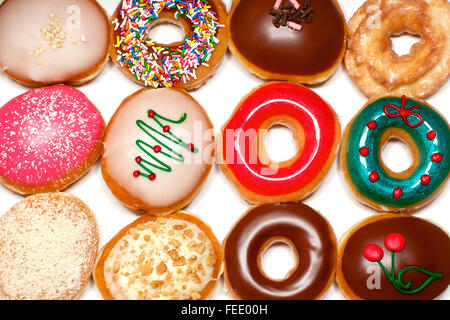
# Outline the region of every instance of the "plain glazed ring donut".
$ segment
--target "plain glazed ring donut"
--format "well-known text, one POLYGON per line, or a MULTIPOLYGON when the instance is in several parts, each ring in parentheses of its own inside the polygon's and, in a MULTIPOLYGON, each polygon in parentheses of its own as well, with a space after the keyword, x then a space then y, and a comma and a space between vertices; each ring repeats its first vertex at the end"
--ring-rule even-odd
POLYGON ((437 297, 448 288, 450 281, 450 237, 446 231, 434 223, 429 221, 404 214, 382 214, 367 218, 351 228, 340 241, 338 251, 337 282, 341 290, 347 298, 357 300, 430 300, 437 297))
POLYGON ((0 70, 16 81, 29 86, 41 86, 50 84, 65 83, 71 85, 80 85, 92 79, 98 75, 108 60, 109 39, 108 16, 102 7, 94 0, 5 0, 0 7, 0 70))
POLYGON ((226 10, 221 0, 136 0, 121 0, 112 18, 111 43, 110 54, 113 61, 128 78, 144 86, 153 88, 178 87, 188 90, 197 89, 212 76, 223 58, 227 49, 227 39, 225 30, 226 10), (148 33, 151 28, 164 23, 173 24, 180 27, 185 33, 184 41, 169 43, 157 43, 150 38, 148 33))
POLYGON ((431 201, 439 192, 446 183, 450 174, 450 128, 445 118, 429 105, 422 101, 407 98, 403 97, 386 97, 369 101, 353 119, 346 129, 343 140, 340 157, 342 169, 345 177, 352 190, 360 201, 380 211, 393 211, 397 212, 415 210, 431 201), (408 145, 412 153, 413 163, 408 169, 402 172, 393 172, 383 162, 380 156, 383 146, 392 139, 400 139, 408 145))
POLYGON ((230 50, 247 69, 259 77, 268 80, 272 79, 292 81, 298 83, 318 83, 327 80, 335 71, 343 59, 346 47, 347 27, 345 19, 336 0, 235 0, 228 16, 227 29, 230 50))
POLYGON ((242 99, 229 120, 222 128, 218 145, 220 165, 225 174, 235 185, 243 198, 252 203, 258 204, 265 203, 298 201, 312 193, 318 186, 330 168, 335 158, 340 137, 341 131, 337 116, 333 110, 322 98, 306 87, 296 84, 281 82, 276 82, 263 85, 255 89, 242 99), (264 138, 267 131, 273 126, 280 124, 292 129, 294 138, 297 144, 297 152, 295 156, 285 161, 279 162, 272 161, 266 152, 264 138))
POLYGON ((446 0, 394 0, 390 1, 378 0, 369 0, 363 4, 349 21, 349 37, 348 50, 345 57, 345 64, 348 74, 364 94, 369 97, 384 95, 403 95, 425 98, 442 86, 449 76, 450 72, 450 3, 446 0), (390 36, 404 33, 420 35, 420 41, 412 46, 408 54, 399 57, 393 50, 390 36))
POLYGON ((239 299, 250 300, 308 300, 320 298, 326 291, 334 278, 336 262, 336 239, 331 227, 324 217, 311 208, 301 203, 273 204, 252 207, 237 222, 224 241, 225 271, 225 281, 233 296, 239 299), (283 280, 277 281, 266 276, 261 263, 261 255, 275 242, 283 242, 289 245, 297 256, 297 265, 283 280))

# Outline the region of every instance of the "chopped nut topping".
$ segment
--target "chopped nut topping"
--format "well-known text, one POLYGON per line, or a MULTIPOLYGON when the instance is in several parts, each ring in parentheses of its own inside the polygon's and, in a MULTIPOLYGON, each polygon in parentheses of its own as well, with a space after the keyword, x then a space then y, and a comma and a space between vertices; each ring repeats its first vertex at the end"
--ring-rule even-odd
POLYGON ((174 261, 179 259, 179 255, 177 250, 173 249, 167 252, 169 256, 170 256, 173 261, 174 259, 174 261))
POLYGON ((187 237, 192 238, 194 236, 194 232, 193 234, 192 230, 188 229, 184 231, 184 233, 187 237))
POLYGON ((153 269, 153 268, 150 263, 145 263, 140 266, 140 270, 142 274, 142 275, 147 276, 145 275, 150 275, 152 273, 153 269))
POLYGON ((171 239, 168 241, 170 242, 168 243, 176 248, 180 247, 181 246, 181 242, 175 239, 171 239))
POLYGON ((202 243, 198 243, 194 248, 197 253, 203 253, 205 249, 205 245, 202 243))
POLYGON ((183 266, 187 264, 186 260, 184 256, 181 257, 175 261, 173 262, 173 266, 183 266))
POLYGON ((184 224, 174 225, 173 229, 177 230, 181 230, 187 227, 187 225, 183 223, 184 224))
POLYGON ((215 265, 217 259, 216 258, 214 255, 209 255, 206 260, 206 262, 208 266, 212 266, 215 265))
POLYGON ((164 283, 164 281, 159 280, 155 280, 150 283, 150 284, 152 288, 156 288, 161 287, 164 283))
POLYGON ((167 271, 167 267, 165 263, 163 262, 161 262, 156 268, 157 275, 161 275, 165 272, 167 271))

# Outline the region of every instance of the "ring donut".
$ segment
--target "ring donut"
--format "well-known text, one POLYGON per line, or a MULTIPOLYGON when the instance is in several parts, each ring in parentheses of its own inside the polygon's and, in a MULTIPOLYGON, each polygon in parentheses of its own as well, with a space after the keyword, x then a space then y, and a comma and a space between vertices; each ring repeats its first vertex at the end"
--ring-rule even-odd
POLYGON ((415 210, 428 203, 437 195, 448 179, 450 170, 450 129, 446 119, 429 105, 422 101, 403 97, 386 97, 369 101, 347 126, 343 140, 340 157, 340 161, 345 178, 360 201, 380 211, 391 211, 398 212, 415 210), (413 163, 407 170, 400 172, 393 172, 384 164, 380 156, 383 146, 392 139, 400 139, 408 145, 412 153, 413 163))
POLYGON ((331 284, 334 277, 336 262, 336 240, 332 229, 327 220, 307 205, 300 203, 291 203, 287 204, 268 204, 254 207, 247 211, 237 222, 224 241, 225 270, 224 272, 226 283, 233 296, 239 299, 250 300, 308 300, 320 298, 331 284), (289 245, 297 257, 297 265, 285 278, 279 281, 266 277, 261 262, 261 255, 275 242, 283 242, 289 245))
POLYGON ((349 37, 348 48, 345 58, 346 70, 351 78, 365 95, 369 97, 384 95, 400 95, 405 94, 412 97, 426 98, 442 86, 450 75, 450 4, 448 0, 397 0, 393 1, 375 0, 369 0, 363 4, 349 21, 349 37), (420 41, 413 45, 408 54, 400 56, 392 49, 392 43, 390 37, 407 33, 420 36, 420 41))
POLYGON ((112 18, 111 31, 111 42, 110 53, 112 60, 128 78, 144 86, 155 88, 178 87, 188 90, 197 89, 212 76, 223 58, 227 49, 227 39, 225 30, 226 16, 226 9, 221 0, 150 0, 121 0, 112 18), (186 33, 183 41, 171 43, 157 43, 149 37, 149 30, 160 24, 172 24, 181 28, 186 33))
POLYGON ((258 204, 263 203, 297 201, 307 196, 315 190, 332 165, 336 154, 341 132, 339 123, 333 110, 322 98, 306 87, 297 84, 281 82, 274 82, 260 86, 243 98, 228 121, 222 128, 219 140, 219 158, 222 169, 227 176, 235 185, 243 198, 252 203, 258 204), (267 154, 264 144, 264 138, 267 131, 273 126, 278 124, 286 126, 292 130, 297 144, 297 154, 289 160, 279 162, 272 161, 267 154))
POLYGON ((336 280, 341 290, 347 298, 357 300, 430 300, 437 297, 448 288, 450 281, 450 237, 448 233, 433 222, 404 214, 380 214, 366 219, 353 226, 343 237, 339 242, 336 280))
POLYGON ((77 86, 95 78, 101 71, 108 61, 109 41, 109 24, 107 12, 94 0, 4 0, 0 6, 0 70, 16 81, 29 86, 38 87, 46 85, 64 83, 77 86))

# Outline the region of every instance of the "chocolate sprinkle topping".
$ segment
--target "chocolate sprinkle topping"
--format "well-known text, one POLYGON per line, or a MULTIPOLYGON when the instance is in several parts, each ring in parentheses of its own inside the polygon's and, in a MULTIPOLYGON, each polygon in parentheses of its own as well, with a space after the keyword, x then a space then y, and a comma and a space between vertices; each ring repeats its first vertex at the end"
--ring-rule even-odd
POLYGON ((273 22, 274 26, 278 28, 281 26, 287 27, 288 22, 292 22, 300 24, 304 21, 308 23, 312 22, 313 16, 313 11, 310 4, 310 0, 304 0, 303 5, 296 9, 292 3, 288 0, 284 0, 281 4, 278 9, 273 9, 268 12, 273 18, 273 22))

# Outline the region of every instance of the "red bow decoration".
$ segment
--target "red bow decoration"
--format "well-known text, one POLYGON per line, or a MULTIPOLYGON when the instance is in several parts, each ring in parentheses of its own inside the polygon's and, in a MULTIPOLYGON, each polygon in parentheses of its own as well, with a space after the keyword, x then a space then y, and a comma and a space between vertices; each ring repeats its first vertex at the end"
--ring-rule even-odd
POLYGON ((404 94, 401 99, 402 99, 402 103, 400 109, 398 106, 391 104, 387 104, 384 108, 384 112, 388 117, 392 118, 401 117, 405 123, 409 126, 413 128, 415 128, 419 126, 423 123, 423 117, 419 114, 411 111, 420 108, 419 104, 408 109, 406 109, 406 97, 404 94), (413 116, 419 119, 419 123, 413 124, 407 118, 411 116, 413 116), (396 110, 398 112, 396 113, 391 113, 388 108, 392 108, 396 110))

